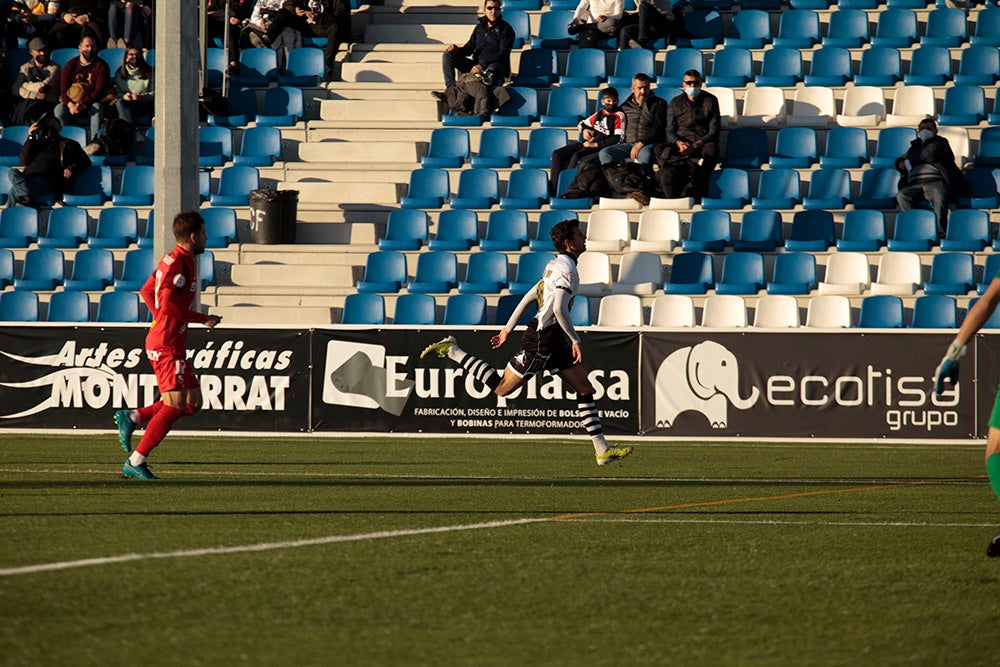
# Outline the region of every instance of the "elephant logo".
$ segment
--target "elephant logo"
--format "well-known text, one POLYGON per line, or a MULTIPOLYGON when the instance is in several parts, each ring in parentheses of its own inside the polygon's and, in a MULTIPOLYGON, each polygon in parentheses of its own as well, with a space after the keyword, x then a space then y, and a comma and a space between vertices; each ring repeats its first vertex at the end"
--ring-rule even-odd
POLYGON ((706 417, 712 428, 721 429, 727 427, 729 403, 739 410, 750 409, 757 401, 760 394, 758 387, 753 388, 748 398, 740 398, 738 384, 738 365, 735 356, 725 347, 714 341, 705 341, 694 346, 678 349, 665 359, 656 374, 655 387, 656 404, 655 409, 656 427, 670 428, 680 413, 693 410, 701 413, 706 417))

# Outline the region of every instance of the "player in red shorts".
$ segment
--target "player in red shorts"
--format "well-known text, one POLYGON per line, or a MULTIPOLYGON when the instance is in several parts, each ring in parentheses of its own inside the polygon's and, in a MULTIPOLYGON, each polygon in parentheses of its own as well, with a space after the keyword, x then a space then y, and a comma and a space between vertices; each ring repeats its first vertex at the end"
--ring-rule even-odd
POLYGON ((202 398, 199 383, 186 357, 186 343, 189 323, 196 322, 213 329, 222 319, 217 315, 205 315, 190 309, 197 291, 195 257, 204 251, 206 240, 204 220, 196 210, 178 214, 173 221, 173 231, 177 244, 173 251, 164 257, 139 292, 154 317, 145 341, 147 354, 155 373, 162 400, 136 410, 118 410, 114 416, 121 446, 131 455, 121 468, 125 476, 142 480, 157 480, 146 464, 146 457, 163 439, 179 418, 196 413, 201 408, 202 398), (147 424, 142 438, 133 452, 131 446, 131 435, 141 424, 147 424))

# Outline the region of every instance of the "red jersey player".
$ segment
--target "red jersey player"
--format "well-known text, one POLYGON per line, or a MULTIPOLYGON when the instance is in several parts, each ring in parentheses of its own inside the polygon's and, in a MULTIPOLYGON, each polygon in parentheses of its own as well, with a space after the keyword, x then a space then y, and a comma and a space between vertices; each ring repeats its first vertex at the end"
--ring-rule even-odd
POLYGON ((201 407, 202 398, 199 383, 186 358, 186 344, 189 323, 196 322, 213 329, 222 319, 217 315, 205 315, 190 309, 197 291, 194 257, 204 252, 206 240, 204 220, 196 210, 178 214, 173 221, 173 231, 177 244, 173 251, 164 257, 139 292, 154 318, 146 339, 146 352, 155 373, 162 400, 136 410, 118 410, 114 416, 121 446, 132 455, 121 468, 126 477, 144 480, 157 480, 145 463, 147 456, 163 439, 178 418, 196 413, 201 407), (131 447, 131 437, 134 429, 148 422, 144 434, 134 452, 131 447))

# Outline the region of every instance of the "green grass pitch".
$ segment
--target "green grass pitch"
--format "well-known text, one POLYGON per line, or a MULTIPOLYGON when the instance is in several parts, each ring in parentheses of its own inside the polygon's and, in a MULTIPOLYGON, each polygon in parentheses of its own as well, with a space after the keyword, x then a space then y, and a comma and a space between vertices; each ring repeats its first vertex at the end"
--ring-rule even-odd
POLYGON ((1000 507, 984 476, 981 445, 686 444, 638 442, 630 459, 599 469, 586 439, 170 437, 149 459, 159 483, 127 481, 118 472, 124 457, 111 432, 95 436, 0 435, 0 665, 15 665, 996 665, 1000 614, 1000 561, 985 557, 985 544, 1000 525, 1000 507))

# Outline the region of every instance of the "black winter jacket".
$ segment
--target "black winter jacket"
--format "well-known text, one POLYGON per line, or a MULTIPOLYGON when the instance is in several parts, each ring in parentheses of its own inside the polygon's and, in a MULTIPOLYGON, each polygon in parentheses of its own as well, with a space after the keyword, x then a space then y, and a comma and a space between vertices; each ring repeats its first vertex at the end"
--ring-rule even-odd
POLYGON ((626 114, 625 142, 631 144, 639 142, 645 145, 651 145, 663 142, 666 138, 667 101, 649 92, 641 107, 636 102, 633 95, 629 96, 620 108, 626 114))
POLYGON ((704 144, 718 142, 721 128, 721 117, 718 99, 712 94, 702 90, 694 99, 690 99, 684 92, 671 99, 668 109, 666 137, 666 141, 672 144, 680 140, 693 143, 700 140, 704 144))
POLYGON ((472 58, 485 69, 492 67, 496 76, 509 77, 511 72, 510 55, 515 39, 515 32, 511 25, 500 18, 489 28, 486 17, 480 17, 468 42, 456 50, 461 55, 472 58))

